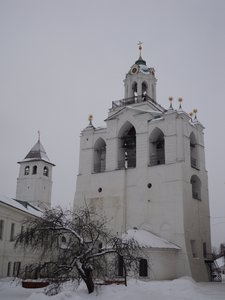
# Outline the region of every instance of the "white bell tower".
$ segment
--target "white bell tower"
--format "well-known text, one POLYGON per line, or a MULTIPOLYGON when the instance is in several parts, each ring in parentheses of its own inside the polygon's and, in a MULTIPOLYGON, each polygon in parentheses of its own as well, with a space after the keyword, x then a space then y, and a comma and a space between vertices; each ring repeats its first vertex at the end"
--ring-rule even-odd
POLYGON ((165 249, 152 245, 147 251, 146 257, 151 265, 150 278, 159 280, 176 278, 182 276, 192 276, 196 281, 209 281, 211 262, 207 259, 211 251, 208 187, 207 172, 205 166, 204 127, 198 120, 196 116, 197 110, 194 110, 194 117, 183 111, 180 97, 177 109, 173 108, 171 96, 169 109, 162 107, 156 100, 156 81, 154 69, 147 66, 141 55, 141 43, 139 43, 139 58, 128 72, 124 81, 125 89, 125 98, 113 101, 107 117, 105 127, 94 127, 91 118, 90 123, 81 133, 80 142, 80 149, 79 172, 77 179, 74 207, 83 207, 87 205, 99 214, 105 216, 110 230, 119 235, 131 231, 139 232, 141 236, 144 231, 153 235, 158 239, 166 240, 169 248, 165 249))
POLYGON ((22 161, 18 162, 20 165, 19 175, 17 179, 17 183, 16 198, 18 200, 25 201, 37 206, 43 209, 52 207, 51 206, 52 177, 52 167, 56 165, 50 162, 45 150, 40 141, 40 134, 37 142, 22 161))

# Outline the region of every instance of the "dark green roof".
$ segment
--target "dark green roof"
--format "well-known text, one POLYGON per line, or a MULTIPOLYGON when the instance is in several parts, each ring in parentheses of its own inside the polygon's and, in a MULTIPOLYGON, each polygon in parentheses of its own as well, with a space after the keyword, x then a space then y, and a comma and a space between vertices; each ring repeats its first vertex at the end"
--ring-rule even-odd
POLYGON ((146 65, 146 61, 144 60, 143 59, 140 55, 139 59, 135 62, 135 64, 140 65, 146 65))

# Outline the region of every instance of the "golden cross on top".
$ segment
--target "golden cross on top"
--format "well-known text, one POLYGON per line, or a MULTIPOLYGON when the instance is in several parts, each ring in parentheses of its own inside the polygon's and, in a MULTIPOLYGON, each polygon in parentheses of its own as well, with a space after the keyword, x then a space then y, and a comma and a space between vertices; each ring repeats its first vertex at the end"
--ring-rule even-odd
POLYGON ((142 46, 143 42, 139 41, 137 45, 139 46, 140 56, 141 57, 142 46))
POLYGON ((88 118, 88 119, 90 123, 90 125, 92 125, 93 115, 91 113, 88 118))

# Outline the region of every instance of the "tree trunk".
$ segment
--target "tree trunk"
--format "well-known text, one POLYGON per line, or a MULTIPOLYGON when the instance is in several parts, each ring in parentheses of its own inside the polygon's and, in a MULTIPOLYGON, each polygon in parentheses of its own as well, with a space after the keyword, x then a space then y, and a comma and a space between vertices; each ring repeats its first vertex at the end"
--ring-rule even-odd
POLYGON ((82 273, 81 276, 85 283, 87 287, 89 293, 92 293, 94 290, 94 284, 92 276, 92 271, 89 269, 85 269, 83 268, 85 275, 84 277, 82 273))

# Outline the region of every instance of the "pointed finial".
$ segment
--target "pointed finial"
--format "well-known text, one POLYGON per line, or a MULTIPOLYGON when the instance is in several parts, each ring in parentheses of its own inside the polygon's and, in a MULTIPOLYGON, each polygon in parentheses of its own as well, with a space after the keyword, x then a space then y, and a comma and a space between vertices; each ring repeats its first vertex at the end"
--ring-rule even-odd
POLYGON ((142 46, 143 42, 139 41, 137 45, 139 46, 139 60, 141 58, 142 60, 142 55, 141 50, 142 52, 142 46))
POLYGON ((189 115, 191 119, 191 122, 193 117, 193 112, 190 112, 189 115))
POLYGON ((88 118, 89 122, 89 126, 94 126, 92 124, 93 116, 91 113, 88 118))
POLYGON ((194 119, 194 121, 197 121, 197 114, 198 110, 196 109, 194 109, 193 112, 195 114, 194 119))
POLYGON ((172 101, 173 101, 173 97, 171 96, 169 97, 170 105, 169 109, 173 110, 172 101))
POLYGON ((180 102, 179 106, 179 110, 182 110, 182 105, 181 104, 183 100, 180 96, 178 99, 179 104, 180 102))
POLYGON ((38 130, 38 142, 40 142, 40 130, 38 130))

